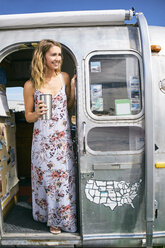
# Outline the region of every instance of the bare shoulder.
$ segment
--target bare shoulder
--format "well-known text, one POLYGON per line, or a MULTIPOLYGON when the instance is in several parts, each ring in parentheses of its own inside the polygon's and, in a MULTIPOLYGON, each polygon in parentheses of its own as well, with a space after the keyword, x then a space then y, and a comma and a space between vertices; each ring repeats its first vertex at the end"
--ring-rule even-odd
POLYGON ((30 92, 34 93, 35 90, 34 85, 34 84, 29 80, 25 82, 24 86, 24 90, 30 92))
POLYGON ((64 79, 65 85, 66 85, 70 82, 70 78, 69 74, 65 72, 61 72, 62 75, 64 79))

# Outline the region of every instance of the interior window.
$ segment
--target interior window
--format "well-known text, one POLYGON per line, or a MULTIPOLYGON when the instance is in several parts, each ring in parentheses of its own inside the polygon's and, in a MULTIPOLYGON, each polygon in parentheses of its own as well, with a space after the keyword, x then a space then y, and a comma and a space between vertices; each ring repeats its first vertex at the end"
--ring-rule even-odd
POLYGON ((96 55, 92 57, 89 61, 89 78, 90 100, 90 108, 93 114, 98 116, 102 116, 106 115, 111 116, 136 115, 141 111, 142 106, 141 102, 140 73, 139 66, 139 62, 137 57, 131 54, 125 54, 117 55, 96 55))

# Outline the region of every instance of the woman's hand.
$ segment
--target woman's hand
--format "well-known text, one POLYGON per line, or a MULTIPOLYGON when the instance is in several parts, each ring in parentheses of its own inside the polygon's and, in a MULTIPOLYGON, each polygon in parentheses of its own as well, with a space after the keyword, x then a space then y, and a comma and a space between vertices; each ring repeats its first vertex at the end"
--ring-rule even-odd
POLYGON ((38 100, 37 104, 36 102, 36 106, 35 110, 37 118, 39 118, 46 113, 47 109, 47 107, 43 101, 42 100, 38 100))

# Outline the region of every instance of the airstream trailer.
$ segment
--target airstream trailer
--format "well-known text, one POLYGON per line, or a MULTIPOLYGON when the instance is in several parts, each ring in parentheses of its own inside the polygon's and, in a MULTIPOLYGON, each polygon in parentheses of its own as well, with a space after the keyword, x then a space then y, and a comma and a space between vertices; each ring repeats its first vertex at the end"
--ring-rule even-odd
POLYGON ((41 246, 78 247, 148 247, 165 244, 165 213, 164 209, 165 201, 165 134, 164 130, 165 74, 165 27, 148 26, 143 13, 135 13, 131 10, 107 10, 101 11, 65 12, 11 15, 0 15, 0 22, 0 83, 1 87, 0 94, 1 105, 0 110, 0 188, 1 200, 0 241, 2 246, 41 246), (11 87, 23 87, 25 82, 30 77, 30 64, 34 48, 39 41, 46 38, 55 40, 61 43, 63 48, 63 69, 72 77, 76 70, 77 77, 75 109, 70 113, 72 136, 74 145, 75 161, 77 168, 77 199, 78 229, 77 233, 62 233, 58 235, 52 235, 44 224, 33 221, 31 212, 30 157, 33 124, 25 122, 24 111, 9 110, 5 90, 11 87), (133 15, 136 20, 135 24, 131 22, 133 15))

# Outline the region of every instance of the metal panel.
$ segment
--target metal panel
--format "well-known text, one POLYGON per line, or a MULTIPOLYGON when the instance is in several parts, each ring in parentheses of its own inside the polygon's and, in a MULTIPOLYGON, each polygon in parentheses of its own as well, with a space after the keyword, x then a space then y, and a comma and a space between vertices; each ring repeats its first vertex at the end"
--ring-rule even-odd
MULTIPOLYGON (((165 79, 165 57, 164 55, 163 57, 161 52, 157 54, 153 53, 152 56, 152 67, 154 68, 153 75, 153 79, 154 85, 153 83, 154 99, 154 110, 155 116, 154 121, 155 139, 155 143, 157 147, 157 149, 155 152, 155 163, 161 163, 165 162, 165 134, 164 129, 165 119, 164 108, 165 96, 164 92, 160 90, 160 81, 164 79, 165 79)), ((162 237, 163 236, 165 236, 165 232, 164 234, 163 232, 165 229, 165 216, 164 212, 165 200, 165 179, 164 181, 165 175, 165 169, 163 168, 156 168, 155 171, 155 200, 157 201, 157 205, 155 209, 156 213, 157 213, 156 217, 154 221, 154 232, 162 231, 162 237)), ((161 238, 160 238, 156 240, 159 245, 163 244, 161 238)), ((164 34, 161 35, 165 42, 165 31, 164 29, 164 34)), ((159 39, 154 41, 158 44, 160 44, 159 39)), ((155 244, 155 239, 153 241, 155 244)))

